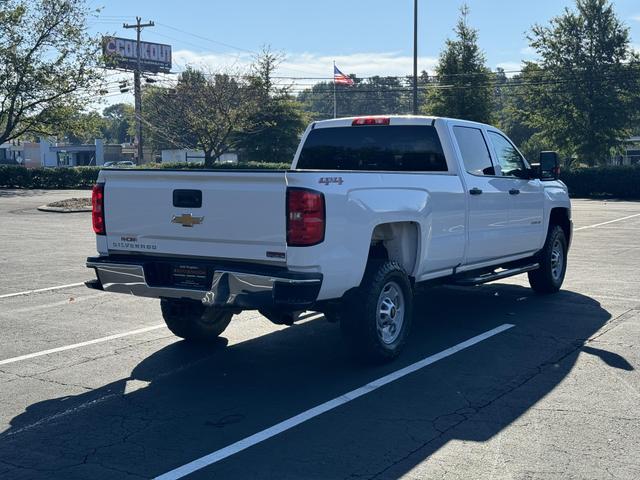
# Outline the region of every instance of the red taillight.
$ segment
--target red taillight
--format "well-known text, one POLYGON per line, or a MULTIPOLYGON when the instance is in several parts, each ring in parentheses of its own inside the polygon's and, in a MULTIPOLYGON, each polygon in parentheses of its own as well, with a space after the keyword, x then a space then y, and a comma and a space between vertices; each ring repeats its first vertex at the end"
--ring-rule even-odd
POLYGON ((357 118, 353 120, 352 125, 353 126, 378 125, 390 125, 390 117, 360 117, 362 118, 357 118))
POLYGON ((318 244, 324 240, 325 228, 325 206, 324 195, 319 192, 311 190, 298 188, 287 188, 287 242, 288 246, 310 246, 318 244))
POLYGON ((92 223, 94 232, 99 235, 106 235, 104 215, 104 183, 99 183, 94 186, 92 192, 92 223))

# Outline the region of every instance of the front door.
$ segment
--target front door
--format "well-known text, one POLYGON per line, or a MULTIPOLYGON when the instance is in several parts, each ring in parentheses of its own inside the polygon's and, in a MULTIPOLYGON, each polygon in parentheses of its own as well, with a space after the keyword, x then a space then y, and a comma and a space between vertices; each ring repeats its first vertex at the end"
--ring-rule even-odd
POLYGON ((505 252, 502 244, 508 228, 509 214, 509 180, 496 175, 496 169, 492 162, 488 145, 481 129, 464 125, 453 125, 453 132, 466 172, 464 176, 466 184, 469 216, 468 225, 468 241, 466 253, 466 264, 470 265, 488 261, 505 256, 505 252))
POLYGON ((500 175, 508 184, 510 209, 509 210, 508 237, 507 247, 512 254, 520 254, 531 253, 541 248, 544 242, 546 232, 543 219, 544 207, 544 192, 540 180, 528 178, 527 166, 523 157, 511 142, 503 135, 497 131, 489 130, 487 134, 494 149, 495 161, 500 175))

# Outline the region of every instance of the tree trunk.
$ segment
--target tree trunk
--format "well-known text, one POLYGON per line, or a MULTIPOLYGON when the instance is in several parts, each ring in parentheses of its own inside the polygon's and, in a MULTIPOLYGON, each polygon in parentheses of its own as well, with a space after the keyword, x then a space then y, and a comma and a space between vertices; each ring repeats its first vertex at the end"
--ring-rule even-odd
POLYGON ((205 168, 209 169, 213 168, 215 160, 215 158, 212 154, 212 150, 204 151, 205 155, 204 164, 205 168))

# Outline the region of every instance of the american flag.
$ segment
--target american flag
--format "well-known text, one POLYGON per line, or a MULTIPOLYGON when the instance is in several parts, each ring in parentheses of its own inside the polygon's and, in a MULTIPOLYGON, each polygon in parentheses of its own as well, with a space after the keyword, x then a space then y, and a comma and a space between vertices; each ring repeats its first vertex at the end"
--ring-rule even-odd
POLYGON ((353 79, 345 75, 334 65, 334 80, 335 84, 351 86, 355 84, 354 83, 353 79))

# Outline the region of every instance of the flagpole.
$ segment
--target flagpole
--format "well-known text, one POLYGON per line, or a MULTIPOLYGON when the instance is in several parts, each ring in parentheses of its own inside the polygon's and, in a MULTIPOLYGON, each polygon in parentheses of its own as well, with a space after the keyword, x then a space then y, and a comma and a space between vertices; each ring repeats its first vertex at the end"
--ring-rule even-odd
POLYGON ((418 110, 418 63, 418 0, 414 0, 414 41, 413 64, 413 115, 418 115, 419 111, 418 110))
POLYGON ((334 119, 337 118, 337 103, 336 90, 335 71, 336 65, 334 59, 333 64, 334 68, 333 73, 333 84, 334 104, 334 119))

